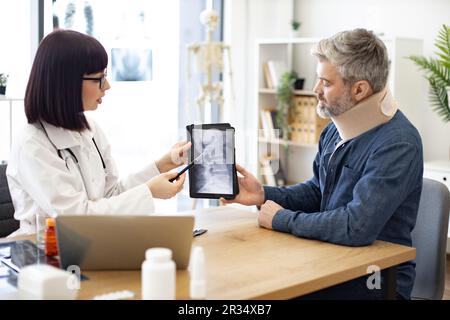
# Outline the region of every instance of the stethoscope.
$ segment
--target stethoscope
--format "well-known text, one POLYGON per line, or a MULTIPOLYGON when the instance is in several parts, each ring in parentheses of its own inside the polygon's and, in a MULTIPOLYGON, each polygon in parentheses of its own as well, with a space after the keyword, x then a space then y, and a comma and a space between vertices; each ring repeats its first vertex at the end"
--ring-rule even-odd
MULTIPOLYGON (((40 124, 45 134, 50 142, 57 152, 58 156, 63 160, 65 161, 65 164, 68 170, 70 170, 68 165, 67 163, 68 159, 72 159, 72 160, 77 166, 84 184, 87 193, 86 185, 80 166, 78 159, 70 148, 60 149, 59 150, 50 138, 41 121, 39 121, 40 124), (63 151, 66 151, 70 156, 63 157, 63 151)), ((92 138, 92 140, 99 155, 104 170, 106 170, 106 166, 103 158, 96 143, 94 138, 92 138)))

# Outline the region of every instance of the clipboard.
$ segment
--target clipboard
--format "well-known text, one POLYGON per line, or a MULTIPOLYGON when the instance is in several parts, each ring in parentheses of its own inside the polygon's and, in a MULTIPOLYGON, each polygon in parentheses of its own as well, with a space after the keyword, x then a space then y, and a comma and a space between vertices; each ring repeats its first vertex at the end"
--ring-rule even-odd
POLYGON ((190 161, 196 160, 194 165, 189 168, 189 179, 190 197, 195 198, 218 199, 222 197, 226 199, 233 199, 239 192, 235 159, 235 128, 228 123, 213 123, 211 124, 190 125, 186 126, 188 139, 192 144, 189 157, 190 161))

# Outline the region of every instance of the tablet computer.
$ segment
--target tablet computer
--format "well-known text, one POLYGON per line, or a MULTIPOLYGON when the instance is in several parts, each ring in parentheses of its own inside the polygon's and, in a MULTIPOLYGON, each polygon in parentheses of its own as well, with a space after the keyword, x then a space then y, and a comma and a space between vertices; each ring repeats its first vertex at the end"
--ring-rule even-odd
POLYGON ((222 197, 226 199, 233 199, 239 192, 235 160, 235 129, 228 123, 216 123, 214 124, 189 125, 186 127, 187 131, 188 140, 192 142, 190 153, 190 161, 194 161, 194 165, 189 170, 189 176, 190 198, 203 198, 218 199, 222 197))

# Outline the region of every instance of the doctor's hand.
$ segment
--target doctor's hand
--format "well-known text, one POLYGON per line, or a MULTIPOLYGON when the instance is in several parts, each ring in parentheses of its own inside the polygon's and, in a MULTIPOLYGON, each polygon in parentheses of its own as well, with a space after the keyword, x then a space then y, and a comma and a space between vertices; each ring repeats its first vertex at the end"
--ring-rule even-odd
POLYGON ((183 164, 187 163, 187 159, 188 151, 191 146, 191 142, 185 141, 181 141, 173 145, 171 149, 158 160, 156 161, 156 165, 161 173, 167 172, 183 164))
POLYGON ((270 200, 267 200, 261 207, 258 219, 259 226, 268 229, 272 229, 272 222, 275 215, 278 211, 283 209, 285 209, 275 202, 270 200))
POLYGON ((178 173, 176 172, 167 172, 154 177, 146 183, 154 198, 167 199, 171 198, 175 195, 182 190, 186 175, 184 172, 178 179, 171 183, 169 180, 176 177, 178 173))
POLYGON ((230 200, 226 200, 221 197, 221 201, 226 204, 231 203, 239 203, 245 205, 262 205, 265 199, 264 190, 262 184, 248 171, 240 165, 236 164, 237 171, 244 177, 238 177, 239 189, 239 193, 234 199, 230 200))

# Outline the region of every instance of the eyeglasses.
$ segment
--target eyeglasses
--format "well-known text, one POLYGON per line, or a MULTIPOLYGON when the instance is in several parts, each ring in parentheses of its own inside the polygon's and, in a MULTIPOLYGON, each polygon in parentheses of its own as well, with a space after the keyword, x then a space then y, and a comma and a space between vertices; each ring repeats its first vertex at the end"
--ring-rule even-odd
POLYGON ((102 77, 82 77, 82 80, 94 80, 99 82, 99 89, 101 90, 103 89, 106 82, 107 72, 105 71, 102 77))

